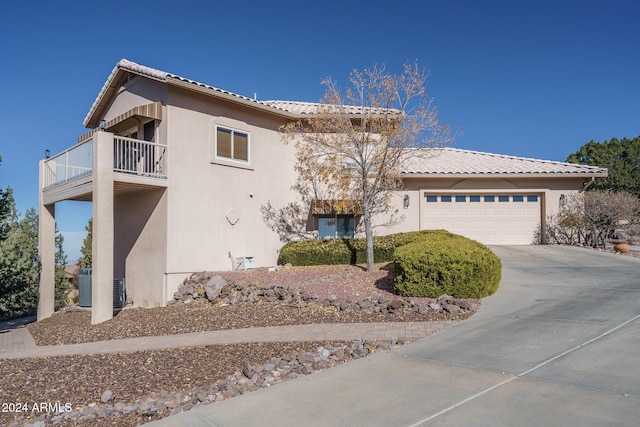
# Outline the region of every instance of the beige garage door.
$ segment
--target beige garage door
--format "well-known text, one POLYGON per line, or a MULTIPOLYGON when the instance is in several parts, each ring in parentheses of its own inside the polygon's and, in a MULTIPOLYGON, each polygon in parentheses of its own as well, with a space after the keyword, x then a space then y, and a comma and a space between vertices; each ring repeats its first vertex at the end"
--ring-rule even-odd
POLYGON ((488 245, 507 244, 529 244, 533 242, 535 232, 539 229, 541 216, 540 201, 540 196, 536 194, 466 194, 424 193, 425 207, 423 214, 422 229, 445 229, 453 233, 462 235, 488 245))

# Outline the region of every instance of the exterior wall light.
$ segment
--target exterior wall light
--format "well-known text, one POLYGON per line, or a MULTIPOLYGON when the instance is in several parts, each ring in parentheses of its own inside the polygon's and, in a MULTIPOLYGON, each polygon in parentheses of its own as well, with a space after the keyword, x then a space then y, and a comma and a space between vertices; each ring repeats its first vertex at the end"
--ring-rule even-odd
POLYGON ((404 209, 408 209, 410 204, 410 197, 407 193, 405 196, 404 194, 403 205, 404 209))
POLYGON ((106 120, 102 119, 99 124, 99 128, 101 131, 105 131, 106 129, 106 120))
POLYGON ((47 149, 45 151, 45 159, 49 159, 50 157, 50 151, 51 150, 47 149))

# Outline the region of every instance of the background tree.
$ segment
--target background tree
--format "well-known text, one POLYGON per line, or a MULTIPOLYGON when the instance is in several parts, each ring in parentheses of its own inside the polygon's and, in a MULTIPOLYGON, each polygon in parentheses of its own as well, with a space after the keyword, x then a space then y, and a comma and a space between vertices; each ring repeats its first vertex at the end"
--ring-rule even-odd
MULTIPOLYGON (((21 220, 16 208, 12 189, 8 186, 6 190, 0 189, 0 319, 17 317, 34 313, 37 309, 40 265, 38 250, 38 215, 33 208, 28 209, 21 220)), ((64 265, 67 259, 62 249, 63 236, 59 232, 56 236, 56 309, 64 303, 68 289, 64 272, 64 265)))
POLYGON ((8 187, 4 189, 0 188, 0 319, 15 317, 33 312, 37 306, 38 261, 37 254, 37 233, 38 227, 37 216, 34 210, 28 210, 24 219, 20 220, 16 208, 12 189, 8 187))
POLYGON ((355 210, 362 213, 362 222, 367 243, 367 270, 374 271, 373 248, 373 218, 377 215, 388 211, 391 192, 401 188, 400 170, 403 163, 409 157, 426 156, 428 151, 417 149, 438 147, 450 143, 453 139, 450 127, 441 125, 438 120, 438 111, 426 91, 428 72, 414 64, 405 64, 401 74, 388 73, 384 66, 352 71, 350 75, 348 88, 342 91, 335 80, 329 78, 323 81, 327 88, 317 113, 304 120, 291 123, 284 127, 284 141, 293 143, 296 149, 297 170, 304 182, 316 182, 334 195, 335 207, 341 210, 355 210))
POLYGON ((80 250, 82 255, 79 261, 81 268, 92 268, 92 218, 90 218, 85 228, 87 234, 83 241, 83 245, 80 250))
MULTIPOLYGON (((8 198, 11 197, 9 193, 10 189, 4 190, 0 187, 0 242, 6 239, 8 233, 10 228, 10 223, 9 219, 11 214, 11 203, 8 198)), ((0 167, 2 163, 2 157, 0 154, 0 167)), ((15 211, 15 205, 14 208, 15 211)))
POLYGON ((596 181, 589 189, 594 190, 603 190, 610 189, 616 191, 624 191, 640 197, 640 136, 633 139, 624 138, 620 140, 614 138, 609 141, 600 142, 592 141, 582 146, 577 152, 570 154, 567 158, 568 162, 593 166, 606 167, 609 171, 608 178, 596 181))
POLYGON ((10 318, 33 313, 37 307, 38 293, 39 264, 38 259, 38 217, 34 209, 27 210, 24 218, 19 221, 11 189, 7 191, 10 214, 4 225, 8 230, 6 238, 0 242, 0 318, 10 318))
POLYGON ((67 297, 71 287, 66 278, 66 271, 65 267, 67 262, 67 257, 63 249, 64 236, 56 230, 55 243, 56 250, 55 255, 55 282, 54 305, 56 311, 65 305, 67 301, 67 297))

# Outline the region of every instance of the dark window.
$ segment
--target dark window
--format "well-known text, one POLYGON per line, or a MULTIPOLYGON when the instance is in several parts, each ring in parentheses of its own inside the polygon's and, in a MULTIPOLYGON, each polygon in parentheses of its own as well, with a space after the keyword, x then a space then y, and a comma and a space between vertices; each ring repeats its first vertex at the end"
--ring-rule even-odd
POLYGON ((499 196, 498 197, 498 201, 501 202, 509 202, 509 196, 507 195, 501 195, 499 196))
POLYGON ((513 195, 512 198, 513 202, 523 202, 524 200, 524 196, 520 195, 513 195))
POLYGON ((538 196, 536 195, 528 195, 527 198, 527 202, 538 202, 538 196))
POLYGON ((481 201, 481 197, 478 195, 472 195, 469 198, 471 203, 472 202, 479 202, 481 201))
POLYGON ((487 202, 495 202, 495 196, 491 195, 485 195, 484 197, 484 201, 487 202))
POLYGON ((154 141, 155 133, 155 121, 151 121, 144 124, 144 140, 147 141, 152 142, 154 141))
POLYGON ((441 202, 451 202, 452 200, 452 196, 448 195, 439 196, 441 197, 441 202))
POLYGON ((433 203, 437 202, 437 196, 435 195, 427 195, 426 198, 426 202, 429 203, 433 203))
POLYGON ((216 157, 221 158, 225 158, 247 162, 249 159, 249 135, 246 133, 221 127, 216 127, 216 157))
POLYGON ((324 217, 318 217, 318 236, 320 239, 333 238, 353 238, 355 230, 355 219, 353 215, 336 215, 338 216, 324 217))
POLYGON ((456 195, 455 197, 455 201, 458 202, 466 202, 466 196, 464 195, 456 195))

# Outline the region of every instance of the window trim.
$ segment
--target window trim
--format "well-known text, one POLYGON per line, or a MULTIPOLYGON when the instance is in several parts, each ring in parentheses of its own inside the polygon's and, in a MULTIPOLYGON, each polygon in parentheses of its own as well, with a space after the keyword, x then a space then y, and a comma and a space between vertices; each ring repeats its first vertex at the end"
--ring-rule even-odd
POLYGON ((239 129, 234 127, 221 124, 214 124, 213 147, 213 158, 215 162, 220 162, 223 164, 229 164, 244 167, 251 166, 251 133, 248 131, 239 129), (231 157, 221 156, 218 155, 218 129, 231 132, 231 157), (247 160, 239 159, 234 158, 234 134, 237 133, 246 135, 247 139, 247 160))

